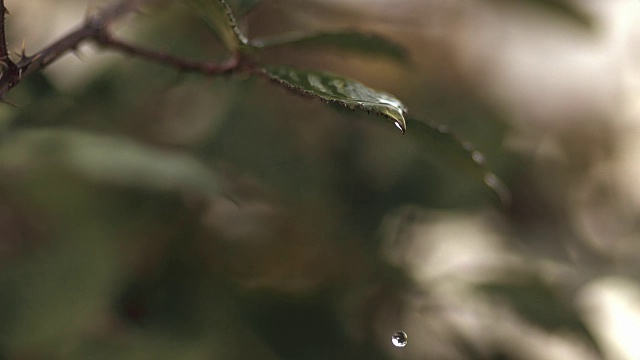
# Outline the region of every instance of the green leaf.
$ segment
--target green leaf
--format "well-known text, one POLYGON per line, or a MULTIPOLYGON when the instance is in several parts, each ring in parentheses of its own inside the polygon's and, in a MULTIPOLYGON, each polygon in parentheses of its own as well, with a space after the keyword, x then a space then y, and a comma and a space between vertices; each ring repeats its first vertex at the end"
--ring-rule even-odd
POLYGON ((186 154, 164 150, 141 144, 123 137, 99 135, 73 130, 55 130, 42 129, 21 131, 7 138, 0 147, 0 173, 12 174, 11 179, 21 174, 25 175, 50 171, 70 173, 95 182, 157 190, 183 191, 205 196, 217 194, 219 187, 217 179, 213 172, 201 163, 186 154))
POLYGON ((456 167, 462 170, 471 176, 482 181, 497 194, 502 203, 506 205, 510 203, 511 197, 510 191, 495 174, 486 169, 484 155, 479 151, 475 149, 471 143, 459 139, 449 128, 444 125, 433 122, 426 123, 416 119, 411 118, 407 118, 407 123, 410 130, 407 134, 411 140, 418 144, 426 156, 440 162, 444 161, 447 165, 456 167))
POLYGON ((76 336, 89 326, 95 323, 95 316, 103 310, 105 300, 116 288, 121 275, 120 259, 117 255, 117 243, 113 241, 116 236, 108 227, 99 227, 91 226, 94 219, 81 215, 66 234, 48 234, 44 246, 34 253, 19 259, 22 261, 4 266, 0 274, 0 316, 3 320, 0 324, 0 348, 18 351, 59 350, 62 342, 76 336))
POLYGON ((384 57, 401 62, 406 62, 408 58, 406 50, 400 45, 375 34, 367 34, 354 31, 346 32, 325 32, 309 34, 299 33, 292 33, 270 38, 253 40, 251 44, 261 49, 287 46, 296 47, 308 47, 331 48, 358 53, 365 55, 384 57))
POLYGON ((244 15, 252 11, 260 2, 260 0, 227 0, 227 2, 234 12, 240 16, 244 15))
POLYGON ((404 116, 406 108, 398 99, 387 93, 372 89, 354 80, 342 77, 331 73, 321 72, 304 71, 285 66, 271 66, 263 69, 264 74, 272 81, 286 86, 295 92, 319 98, 326 101, 338 103, 352 109, 361 109, 368 112, 372 111, 389 119, 404 133, 406 129, 406 124, 404 116))
POLYGON ((241 31, 229 5, 223 0, 188 0, 190 4, 198 16, 200 16, 230 51, 237 52, 248 45, 248 39, 241 31))
POLYGON ((598 350, 597 344, 578 312, 572 304, 570 299, 564 298, 558 290, 535 275, 525 275, 510 282, 488 282, 477 286, 479 290, 489 295, 506 300, 511 307, 521 316, 530 322, 550 331, 556 331, 560 329, 566 329, 574 332, 584 337, 598 350))

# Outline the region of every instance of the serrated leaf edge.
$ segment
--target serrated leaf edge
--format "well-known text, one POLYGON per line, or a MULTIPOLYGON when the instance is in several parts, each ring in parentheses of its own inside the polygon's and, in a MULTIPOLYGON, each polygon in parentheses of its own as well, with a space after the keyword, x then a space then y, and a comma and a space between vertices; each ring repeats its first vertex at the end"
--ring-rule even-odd
MULTIPOLYGON (((397 128, 404 134, 407 128, 405 117, 406 109, 403 104, 398 113, 399 117, 396 119, 382 112, 375 110, 372 106, 384 106, 394 110, 395 112, 395 106, 361 101, 363 104, 355 105, 351 105, 339 99, 328 96, 324 97, 304 89, 269 73, 268 69, 265 68, 261 69, 261 74, 271 81, 276 82, 299 94, 319 99, 324 102, 328 102, 337 103, 352 110, 358 109, 369 112, 372 111, 376 113, 376 115, 381 115, 392 121, 397 128)), ((380 94, 392 97, 391 95, 385 92, 369 88, 369 87, 355 80, 349 79, 347 80, 352 81, 368 88, 380 94)), ((343 78, 341 76, 326 72, 321 73, 336 77, 343 78)))

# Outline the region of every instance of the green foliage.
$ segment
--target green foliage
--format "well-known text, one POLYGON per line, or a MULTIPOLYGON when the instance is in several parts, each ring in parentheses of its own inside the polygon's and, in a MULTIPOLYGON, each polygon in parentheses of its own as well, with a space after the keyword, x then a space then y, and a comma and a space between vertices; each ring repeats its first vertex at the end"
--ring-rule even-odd
POLYGON ((67 172, 94 182, 162 191, 177 191, 204 196, 216 195, 220 191, 218 181, 212 171, 188 155, 155 149, 121 137, 92 134, 75 130, 46 129, 15 132, 0 145, 0 172, 10 173, 14 176, 19 173, 46 173, 52 171, 67 172))
POLYGON ((396 43, 375 34, 368 34, 352 31, 346 31, 344 32, 324 32, 308 34, 302 33, 291 33, 276 37, 266 38, 253 40, 252 44, 261 49, 265 49, 277 47, 303 48, 317 48, 327 51, 338 50, 350 52, 367 56, 373 56, 390 59, 402 63, 407 63, 408 57, 406 50, 401 46, 396 43))
POLYGON ((231 0, 226 2, 230 5, 229 6, 235 11, 233 12, 240 16, 245 15, 253 10, 260 4, 260 0, 231 0))
MULTIPOLYGON (((367 55, 383 56, 403 63, 407 61, 406 51, 400 46, 380 36, 350 31, 307 34, 297 34, 291 33, 276 37, 249 41, 241 32, 231 9, 224 0, 190 0, 199 15, 208 15, 206 22, 222 40, 230 51, 249 53, 255 48, 262 50, 274 47, 289 47, 293 49, 313 47, 351 51, 367 55)), ((369 88, 358 81, 326 72, 299 70, 289 66, 267 66, 262 71, 270 80, 283 85, 296 92, 320 98, 325 101, 342 105, 353 110, 358 109, 388 117, 403 134, 407 129, 405 114, 407 110, 400 100, 387 93, 369 88)), ((414 136, 415 139, 435 141, 439 152, 436 157, 442 161, 466 168, 477 168, 481 163, 469 155, 481 156, 480 152, 473 152, 459 141, 452 141, 450 130, 433 132, 437 126, 425 127, 418 123, 417 131, 426 131, 427 134, 414 136), (459 154, 467 155, 460 158, 459 154)), ((481 165, 482 176, 478 177, 499 194, 503 202, 508 203, 508 192, 496 176, 488 174, 481 165)))
POLYGON ((414 131, 408 131, 409 138, 415 142, 421 150, 421 154, 426 157, 430 158, 434 161, 440 161, 446 158, 446 163, 450 166, 454 166, 473 178, 482 181, 494 191, 504 205, 509 205, 511 196, 509 190, 496 175, 488 171, 485 165, 486 158, 480 151, 476 150, 470 142, 461 140, 446 126, 435 122, 425 123, 419 120, 411 118, 407 118, 407 126, 414 131))
POLYGON ((585 338, 595 348, 599 347, 578 312, 574 307, 567 295, 561 293, 561 289, 555 288, 533 274, 528 276, 516 277, 509 282, 495 282, 485 283, 479 286, 479 290, 504 301, 510 306, 521 316, 530 322, 550 331, 568 330, 585 338))
POLYGON ((336 102, 353 110, 357 108, 368 112, 370 111, 388 118, 404 133, 406 129, 406 124, 404 116, 406 109, 400 101, 389 94, 370 88, 356 81, 325 72, 318 72, 302 71, 291 67, 279 66, 271 66, 264 69, 265 74, 272 80, 302 94, 313 96, 329 102, 336 102))
POLYGON ((77 337, 93 324, 93 318, 100 315, 104 308, 106 298, 112 295, 118 280, 120 268, 116 255, 116 244, 109 238, 115 234, 106 232, 104 228, 96 228, 92 227, 96 220, 77 217, 73 223, 63 224, 74 227, 74 231, 48 235, 46 239, 52 243, 42 246, 37 252, 17 263, 3 266, 0 276, 0 317, 4 320, 0 324, 0 344, 2 348, 15 351, 29 349, 35 352, 42 351, 49 352, 67 342, 69 338, 77 337), (102 230, 96 233, 91 231, 102 230))
MULTIPOLYGON (((327 68, 320 58, 303 65, 284 66, 309 49, 342 55, 346 52, 392 60, 395 69, 406 71, 409 65, 405 48, 376 34, 337 30, 318 33, 285 33, 279 36, 250 40, 241 32, 242 16, 255 7, 257 0, 188 0, 192 11, 177 15, 168 10, 164 19, 182 30, 171 35, 185 39, 171 56, 218 57, 216 42, 187 16, 198 15, 239 63, 224 77, 212 79, 202 74, 185 74, 138 59, 104 68, 85 83, 60 90, 47 72, 31 75, 9 94, 22 107, 1 109, 0 116, 3 132, 0 142, 0 358, 19 359, 343 359, 385 360, 404 357, 415 341, 432 339, 454 348, 458 341, 480 359, 492 344, 477 344, 469 329, 455 330, 459 323, 435 316, 424 323, 438 328, 431 334, 414 334, 405 329, 402 316, 420 314, 419 301, 452 308, 459 302, 444 303, 451 288, 440 289, 413 269, 406 271, 403 264, 421 256, 456 265, 467 248, 441 252, 437 241, 446 242, 416 210, 398 215, 408 204, 441 215, 487 213, 487 184, 508 204, 510 192, 489 167, 499 162, 503 173, 520 171, 502 154, 492 164, 474 145, 492 144, 500 152, 505 134, 488 126, 491 121, 504 126, 497 110, 465 92, 444 93, 442 84, 413 82, 407 76, 422 76, 418 66, 402 79, 402 96, 391 95, 344 76, 310 68, 327 68), (399 329, 409 332, 409 345, 403 350, 391 347, 390 336, 399 329), (379 230, 389 217, 400 224, 392 236, 379 230), (405 246, 401 238, 411 232, 419 247, 405 246), (463 121, 478 121, 473 129, 464 131, 463 121), (422 108, 409 115, 403 102, 422 108), (274 84, 292 91, 270 91, 274 84), (406 135, 393 131, 387 119, 406 135), (296 94, 322 100, 309 102, 296 94), (443 103, 438 113, 429 109, 443 103), (373 114, 384 119, 376 125, 373 114)), ((513 282, 490 281, 479 287, 481 293, 506 302, 536 328, 574 332, 595 343, 577 310, 552 287, 534 276, 513 282)), ((152 45, 164 44, 166 27, 153 23, 147 33, 152 45)), ((536 1, 541 4, 572 16, 573 8, 560 1, 536 1)), ((452 74, 444 83, 453 88, 463 87, 452 74)), ((488 212, 508 219, 511 214, 501 208, 488 212)), ((358 77, 376 71, 363 67, 358 77)), ((470 295, 459 304, 478 300, 470 295)), ((525 184, 526 192, 538 190, 525 184)))
POLYGON ((239 28, 237 21, 231 9, 224 0, 188 0, 188 4, 194 8, 194 12, 198 15, 219 38, 222 42, 230 51, 235 52, 248 46, 248 40, 239 28))

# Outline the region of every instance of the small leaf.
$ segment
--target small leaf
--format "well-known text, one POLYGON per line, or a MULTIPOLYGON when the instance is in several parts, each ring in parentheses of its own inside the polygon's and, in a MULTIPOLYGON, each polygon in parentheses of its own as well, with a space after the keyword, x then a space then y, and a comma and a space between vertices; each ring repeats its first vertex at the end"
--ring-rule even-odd
POLYGON ((335 102, 352 109, 358 108, 367 111, 372 111, 388 118, 404 133, 406 129, 406 124, 404 116, 406 108, 399 100, 387 93, 372 89, 354 80, 342 77, 331 73, 321 72, 304 71, 285 66, 272 66, 262 70, 270 80, 286 86, 292 90, 302 94, 317 97, 330 102, 335 102))
POLYGON ((195 11, 205 22, 220 39, 223 43, 230 51, 235 52, 247 46, 249 41, 241 31, 229 5, 223 0, 189 0, 189 3, 195 11))
POLYGON ((281 36, 256 40, 252 41, 253 45, 261 49, 286 46, 299 47, 310 47, 331 48, 374 56, 384 57, 401 62, 406 62, 408 58, 406 50, 401 46, 380 36, 373 34, 367 34, 354 31, 346 32, 325 32, 309 34, 299 33, 292 33, 281 36))
POLYGON ((116 185, 138 187, 145 189, 183 191, 200 195, 216 195, 219 189, 217 179, 211 170, 188 155, 160 149, 137 143, 132 140, 121 137, 98 135, 72 130, 23 130, 8 138, 0 147, 0 173, 8 173, 14 176, 23 174, 27 175, 44 171, 64 171, 96 182, 116 185))
POLYGON ((484 155, 473 147, 471 143, 460 140, 447 126, 433 122, 427 123, 411 118, 406 118, 408 126, 411 130, 408 133, 409 138, 418 144, 423 150, 425 156, 430 157, 437 161, 444 161, 450 166, 454 166, 464 171, 471 176, 482 181, 497 194, 503 204, 508 205, 511 200, 511 195, 508 189, 496 175, 488 171, 484 163, 484 155))

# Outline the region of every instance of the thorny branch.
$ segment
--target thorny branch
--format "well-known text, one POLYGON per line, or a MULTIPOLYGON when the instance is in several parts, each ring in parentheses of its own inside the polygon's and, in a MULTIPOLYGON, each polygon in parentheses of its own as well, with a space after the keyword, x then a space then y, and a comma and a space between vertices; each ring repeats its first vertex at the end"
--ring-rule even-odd
POLYGON ((215 75, 229 72, 241 66, 239 57, 235 56, 227 62, 221 64, 206 62, 198 62, 138 47, 113 38, 110 33, 110 25, 121 18, 138 10, 142 4, 157 2, 159 0, 122 0, 87 18, 82 25, 33 55, 27 57, 23 48, 20 60, 14 63, 9 57, 6 41, 5 31, 4 14, 8 13, 4 5, 4 0, 0 0, 0 9, 2 13, 0 17, 0 63, 2 67, 0 75, 0 101, 5 102, 4 98, 7 92, 19 83, 23 77, 43 69, 70 51, 76 51, 81 43, 92 40, 102 47, 119 51, 151 61, 171 66, 183 71, 199 72, 209 75, 215 75))
MULTIPOLYGON (((3 0, 0 0, 0 72, 0 83, 3 83, 2 88, 4 88, 4 83, 6 82, 9 88, 15 85, 18 82, 10 76, 5 76, 5 74, 11 74, 20 73, 15 63, 10 58, 4 28, 5 30, 5 18, 8 13, 3 0)), ((4 93, 0 93, 0 101, 4 101, 4 93)))
POLYGON ((5 22, 5 15, 7 14, 7 10, 4 4, 4 0, 0 0, 0 29, 3 29, 0 33, 0 58, 4 59, 8 57, 8 52, 6 39, 4 30, 5 26, 4 24, 5 22))

